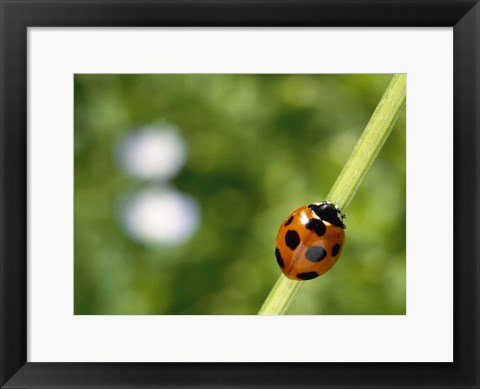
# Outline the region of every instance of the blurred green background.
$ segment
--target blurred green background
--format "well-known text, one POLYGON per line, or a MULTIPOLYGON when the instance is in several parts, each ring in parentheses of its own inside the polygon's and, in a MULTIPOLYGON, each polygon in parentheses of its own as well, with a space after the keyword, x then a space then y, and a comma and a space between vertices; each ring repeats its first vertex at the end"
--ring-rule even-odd
MULTIPOLYGON (((80 75, 74 77, 75 106, 74 313, 78 315, 119 314, 161 315, 166 314, 256 314, 281 272, 274 258, 275 238, 282 220, 292 211, 301 205, 322 201, 337 177, 390 80, 392 75, 80 75)), ((406 154, 405 112, 403 112, 391 135, 346 212, 346 244, 340 260, 329 272, 314 280, 305 282, 286 314, 406 314, 405 202, 406 154)))

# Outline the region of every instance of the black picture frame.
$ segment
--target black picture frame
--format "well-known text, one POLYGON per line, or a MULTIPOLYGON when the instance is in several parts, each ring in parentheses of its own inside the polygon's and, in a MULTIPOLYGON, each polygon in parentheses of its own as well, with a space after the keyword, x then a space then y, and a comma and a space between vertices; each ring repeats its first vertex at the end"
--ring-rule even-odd
POLYGON ((2 388, 93 387, 185 388, 194 387, 270 387, 331 387, 434 388, 479 388, 479 283, 479 202, 480 4, 471 0, 422 0, 418 1, 336 0, 324 1, 302 0, 224 0, 172 1, 150 0, 58 1, 40 0, 0 0, 1 24, 1 129, 0 176, 1 182, 0 223, 1 303, 0 384, 2 388), (373 26, 453 27, 454 35, 454 336, 454 363, 449 363, 27 363, 27 262, 28 246, 27 195, 27 28, 39 26, 266 26, 373 26))

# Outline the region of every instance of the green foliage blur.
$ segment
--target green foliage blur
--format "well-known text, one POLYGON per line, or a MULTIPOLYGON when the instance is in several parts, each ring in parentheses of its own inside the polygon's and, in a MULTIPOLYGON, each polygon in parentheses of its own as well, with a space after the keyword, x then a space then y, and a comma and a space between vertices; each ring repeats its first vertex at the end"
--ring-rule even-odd
MULTIPOLYGON (((74 310, 76 315, 120 314, 165 315, 197 314, 208 315, 235 314, 256 314, 281 272, 274 258, 275 237, 282 220, 292 211, 301 205, 322 201, 335 181, 388 84, 391 75, 106 75, 81 74, 74 77, 75 109, 74 310), (126 193, 136 193, 156 185, 166 185, 197 200, 200 211, 200 224, 191 237, 177 245, 152 245, 133 239, 121 223, 122 201, 126 193), (160 121, 177 127, 187 146, 187 159, 180 171, 166 183, 132 177, 118 163, 117 147, 123 136, 160 121)), ((346 212, 346 244, 340 260, 329 272, 314 280, 305 282, 286 314, 382 314, 406 314, 406 144, 405 115, 403 111, 391 135, 346 212)))

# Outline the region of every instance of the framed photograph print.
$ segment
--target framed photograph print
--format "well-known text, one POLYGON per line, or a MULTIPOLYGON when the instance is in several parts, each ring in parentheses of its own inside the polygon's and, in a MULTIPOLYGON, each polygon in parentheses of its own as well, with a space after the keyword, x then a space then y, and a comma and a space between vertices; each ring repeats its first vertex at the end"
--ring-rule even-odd
POLYGON ((185 388, 203 387, 248 388, 364 388, 479 388, 479 198, 480 6, 477 1, 270 1, 0 0, 1 23, 0 218, 1 303, 0 388, 92 387, 185 388))

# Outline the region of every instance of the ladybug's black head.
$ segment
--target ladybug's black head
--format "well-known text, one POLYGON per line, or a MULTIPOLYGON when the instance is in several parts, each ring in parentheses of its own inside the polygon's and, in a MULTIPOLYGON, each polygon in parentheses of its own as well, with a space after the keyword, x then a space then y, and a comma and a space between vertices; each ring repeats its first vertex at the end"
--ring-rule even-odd
POLYGON ((308 206, 317 216, 323 220, 328 222, 333 225, 340 227, 344 229, 346 228, 342 221, 345 216, 341 212, 339 208, 334 204, 329 202, 323 201, 325 202, 315 204, 311 204, 308 206))

